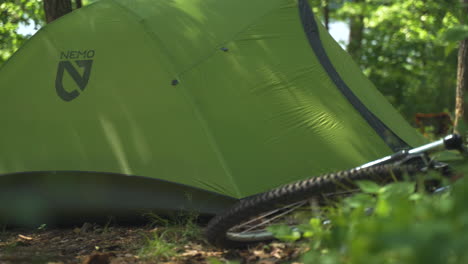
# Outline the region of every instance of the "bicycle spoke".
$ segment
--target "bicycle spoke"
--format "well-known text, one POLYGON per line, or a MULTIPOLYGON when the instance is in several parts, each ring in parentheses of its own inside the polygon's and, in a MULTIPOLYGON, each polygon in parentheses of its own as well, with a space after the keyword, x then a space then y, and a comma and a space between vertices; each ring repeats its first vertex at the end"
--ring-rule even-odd
POLYGON ((260 219, 265 219, 266 217, 268 220, 249 228, 246 230, 241 231, 241 233, 244 233, 256 228, 257 227, 264 225, 273 221, 274 220, 279 218, 287 214, 304 205, 307 201, 301 201, 293 204, 288 205, 282 208, 279 208, 275 210, 269 212, 265 214, 250 220, 240 225, 233 227, 233 229, 239 229, 243 227, 248 226, 249 224, 259 220, 260 219), (272 215, 284 209, 288 209, 288 210, 277 215, 272 218, 267 218, 267 217, 272 215))

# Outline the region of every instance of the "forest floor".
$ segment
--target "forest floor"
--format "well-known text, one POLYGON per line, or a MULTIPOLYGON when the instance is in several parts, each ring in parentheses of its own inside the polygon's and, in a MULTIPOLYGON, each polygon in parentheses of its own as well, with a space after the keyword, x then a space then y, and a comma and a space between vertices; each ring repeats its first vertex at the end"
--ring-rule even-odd
POLYGON ((95 224, 84 223, 82 227, 56 228, 48 228, 44 226, 34 229, 10 229, 0 230, 0 263, 14 264, 21 263, 46 263, 50 264, 67 263, 93 264, 142 263, 207 263, 211 264, 232 263, 261 263, 265 264, 284 263, 299 263, 300 255, 305 252, 307 248, 292 244, 274 242, 267 245, 261 244, 250 248, 239 250, 226 250, 215 248, 203 240, 201 229, 197 226, 187 226, 155 227, 151 226, 139 227, 100 226, 95 224))

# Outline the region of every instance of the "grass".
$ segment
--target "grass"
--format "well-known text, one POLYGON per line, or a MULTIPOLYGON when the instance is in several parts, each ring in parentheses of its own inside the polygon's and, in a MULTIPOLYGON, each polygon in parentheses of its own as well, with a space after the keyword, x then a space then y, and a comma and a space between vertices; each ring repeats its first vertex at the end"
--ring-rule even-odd
POLYGON ((168 241, 165 235, 167 233, 163 232, 162 234, 155 233, 153 237, 147 239, 146 244, 139 252, 139 256, 144 259, 150 259, 156 261, 166 261, 177 256, 178 252, 178 246, 174 243, 168 241))
POLYGON ((152 236, 147 238, 145 246, 140 250, 139 255, 141 258, 158 262, 159 261, 163 261, 176 260, 180 257, 178 253, 182 252, 187 244, 201 242, 202 234, 201 228, 196 223, 197 215, 195 214, 181 215, 167 219, 154 214, 149 214, 146 216, 150 218, 154 227, 152 236))

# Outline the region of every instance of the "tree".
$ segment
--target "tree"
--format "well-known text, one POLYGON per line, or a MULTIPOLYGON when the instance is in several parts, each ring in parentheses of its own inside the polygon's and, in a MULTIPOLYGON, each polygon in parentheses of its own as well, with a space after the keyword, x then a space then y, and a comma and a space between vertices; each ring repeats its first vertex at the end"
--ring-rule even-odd
POLYGON ((327 31, 329 30, 330 18, 330 11, 329 0, 323 0, 323 5, 324 23, 325 27, 327 30, 327 31))
POLYGON ((46 22, 49 23, 72 11, 72 5, 71 0, 44 0, 44 7, 46 22))
POLYGON ((456 47, 448 45, 446 41, 440 39, 439 33, 457 24, 457 7, 460 0, 433 1, 421 0, 354 0, 345 2, 338 10, 335 17, 343 21, 350 21, 350 39, 348 50, 364 72, 378 88, 405 117, 408 121, 413 122, 415 113, 420 112, 424 113, 448 111, 453 111, 455 76, 457 65, 456 47))
POLYGON ((343 5, 343 0, 308 0, 311 7, 320 20, 322 20, 324 25, 327 30, 329 30, 330 23, 332 23, 332 21, 336 20, 336 13, 337 9, 343 5))
MULTIPOLYGON (((44 0, 44 7, 46 22, 49 23, 72 11, 73 9, 71 0, 44 0)), ((82 7, 83 5, 82 0, 75 0, 74 3, 74 9, 77 9, 82 7)))
POLYGON ((366 2, 365 0, 353 0, 356 12, 353 12, 350 14, 349 21, 350 28, 349 41, 347 48, 348 53, 352 56, 355 61, 359 62, 361 55, 362 45, 364 30, 364 18, 366 2))
MULTIPOLYGON (((465 124, 468 124, 468 107, 464 100, 464 94, 468 92, 468 38, 465 37, 460 41, 458 55, 457 85, 456 88, 456 96, 455 119, 454 126, 457 131, 460 127, 460 120, 463 120, 465 124)), ((467 22, 464 18, 465 15, 468 14, 468 0, 460 0, 463 6, 462 10, 462 14, 460 17, 460 22, 463 24, 467 22)))
POLYGON ((33 25, 37 30, 46 23, 50 22, 67 13, 72 11, 72 9, 76 9, 95 1, 93 0, 11 0, 0 0, 0 65, 8 59, 30 36, 19 33, 18 30, 21 26, 33 25))
POLYGON ((30 36, 18 33, 18 28, 22 25, 33 25, 37 28, 41 27, 44 23, 43 17, 45 16, 42 8, 42 4, 40 0, 4 0, 0 2, 0 65, 8 59, 30 36))

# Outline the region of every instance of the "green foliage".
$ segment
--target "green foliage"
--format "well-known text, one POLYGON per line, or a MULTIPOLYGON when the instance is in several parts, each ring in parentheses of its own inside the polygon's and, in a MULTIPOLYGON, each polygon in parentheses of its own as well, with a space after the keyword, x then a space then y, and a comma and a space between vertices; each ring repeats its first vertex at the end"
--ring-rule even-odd
MULTIPOLYGON (((303 263, 323 264, 328 263, 385 264, 390 263, 433 264, 468 263, 468 239, 466 235, 468 231, 468 183, 461 180, 453 185, 450 191, 439 194, 428 194, 422 190, 415 192, 417 184, 413 182, 399 182, 388 185, 382 186, 366 181, 358 183, 363 193, 346 198, 336 206, 328 209, 325 218, 312 218, 308 224, 299 227, 303 234, 308 237, 311 250, 303 256, 303 263)), ((283 236, 287 236, 282 229, 283 236)))
POLYGON ((438 32, 455 24, 457 20, 450 10, 459 1, 400 1, 375 1, 369 2, 365 22, 366 28, 361 48, 361 56, 358 61, 365 72, 371 80, 411 122, 416 112, 439 112, 452 110, 456 77, 456 49, 452 49, 446 57, 446 49, 447 43, 440 40, 438 32))
POLYGON ((458 25, 449 29, 443 33, 442 38, 444 40, 451 42, 455 42, 468 38, 468 25, 458 25))
MULTIPOLYGON (((20 48, 31 35, 24 35, 19 33, 18 30, 21 25, 28 26, 32 24, 36 30, 45 25, 45 16, 43 6, 43 0, 0 0, 0 66, 10 57, 14 54, 18 48, 20 48)), ((90 4, 97 0, 83 0, 82 2, 83 6, 90 4)), ((75 4, 74 0, 71 2, 75 4)))
POLYGON ((0 3, 0 65, 8 59, 30 36, 21 35, 18 32, 19 24, 28 25, 32 24, 37 28, 44 24, 44 13, 41 0, 2 0, 0 3))
POLYGON ((301 238, 301 233, 297 230, 290 230, 292 229, 287 226, 281 225, 275 225, 268 227, 267 230, 272 233, 279 239, 283 240, 284 241, 295 241, 301 238))
POLYGON ((312 8, 316 16, 317 15, 321 20, 323 13, 324 7, 328 4, 329 9, 330 13, 329 14, 331 19, 336 21, 337 20, 342 20, 340 19, 342 18, 337 16, 337 10, 338 10, 342 7, 345 2, 345 0, 308 0, 309 4, 312 8))
MULTIPOLYGON (((387 98, 410 122, 414 121, 414 114, 419 112, 426 113, 433 112, 452 111, 454 103, 456 78, 457 44, 448 40, 453 40, 454 36, 460 37, 462 27, 449 30, 459 24, 460 10, 459 0, 435 1, 415 0, 411 1, 403 0, 365 0, 355 1, 333 0, 335 8, 331 10, 333 19, 348 22, 353 18, 362 16, 364 29, 362 33, 362 40, 358 43, 348 43, 348 49, 357 50, 352 55, 364 72, 376 86, 387 98), (440 38, 444 34, 449 38, 440 38)), ((311 4, 317 7, 324 0, 313 0, 311 4)), ((321 12, 321 8, 315 8, 315 12, 321 12)))

